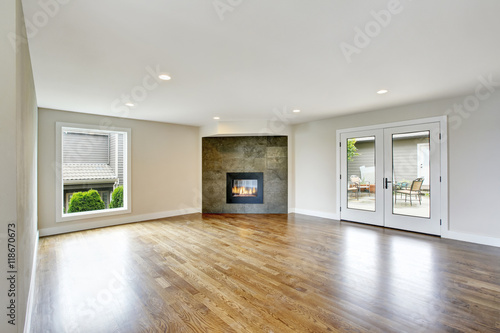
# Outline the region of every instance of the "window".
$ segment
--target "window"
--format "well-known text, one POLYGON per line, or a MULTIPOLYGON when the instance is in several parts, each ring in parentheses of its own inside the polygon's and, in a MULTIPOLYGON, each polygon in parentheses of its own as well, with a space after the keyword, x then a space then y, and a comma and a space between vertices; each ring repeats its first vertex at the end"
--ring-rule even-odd
POLYGON ((108 215, 131 213, 130 158, 130 151, 131 133, 130 129, 103 129, 98 126, 61 123, 56 123, 56 155, 57 161, 56 174, 56 222, 62 222, 108 215), (123 201, 117 205, 116 200, 112 205, 112 195, 114 190, 118 191, 123 189, 123 201))

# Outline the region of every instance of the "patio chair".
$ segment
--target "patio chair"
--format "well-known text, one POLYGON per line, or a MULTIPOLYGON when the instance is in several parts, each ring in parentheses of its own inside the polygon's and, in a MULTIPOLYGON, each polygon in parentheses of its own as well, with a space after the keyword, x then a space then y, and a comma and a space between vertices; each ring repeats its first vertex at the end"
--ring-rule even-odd
POLYGON ((358 193, 360 193, 362 189, 363 190, 367 190, 369 195, 370 195, 370 184, 369 182, 365 182, 362 184, 361 185, 361 180, 359 176, 355 175, 351 175, 350 178, 350 180, 352 184, 356 184, 356 186, 358 189, 358 193))
POLYGON ((399 189, 395 190, 395 196, 394 194, 395 204, 397 201, 397 194, 400 193, 402 197, 403 193, 405 196, 405 202, 407 202, 407 198, 409 195, 410 199, 410 205, 412 205, 412 195, 416 195, 418 198, 420 205, 421 203, 421 189, 424 178, 418 178, 414 180, 413 181, 410 188, 411 189, 399 189))
POLYGON ((400 183, 399 184, 400 188, 398 189, 408 189, 409 183, 407 182, 402 182, 400 183))
POLYGON ((350 180, 348 186, 348 193, 354 193, 357 200, 359 199, 359 185, 360 181, 359 177, 355 175, 351 175, 350 178, 350 180))
MULTIPOLYGON (((393 189, 396 194, 397 189, 398 190, 407 190, 409 185, 409 183, 407 182, 395 182, 393 186, 393 189)), ((401 196, 401 200, 403 196, 403 194, 402 193, 401 196)))

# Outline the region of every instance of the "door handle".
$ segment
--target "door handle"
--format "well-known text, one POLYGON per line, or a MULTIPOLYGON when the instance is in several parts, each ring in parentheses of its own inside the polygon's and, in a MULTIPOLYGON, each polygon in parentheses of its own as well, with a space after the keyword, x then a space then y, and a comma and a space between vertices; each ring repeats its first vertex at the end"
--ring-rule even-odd
POLYGON ((384 178, 384 185, 385 189, 388 189, 388 184, 393 182, 391 181, 389 181, 388 178, 384 178))

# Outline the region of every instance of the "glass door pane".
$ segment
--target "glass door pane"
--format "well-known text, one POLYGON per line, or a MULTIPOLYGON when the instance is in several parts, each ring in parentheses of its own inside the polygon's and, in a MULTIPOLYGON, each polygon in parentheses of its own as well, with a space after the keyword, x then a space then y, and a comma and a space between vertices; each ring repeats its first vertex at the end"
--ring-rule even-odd
POLYGON ((346 187, 347 205, 348 209, 354 209, 372 211, 376 211, 376 193, 375 170, 375 135, 366 137, 348 138, 345 143, 347 147, 346 151, 348 186, 346 187))
POLYGON ((376 225, 383 225, 384 211, 384 194, 382 181, 384 176, 383 170, 383 161, 384 157, 383 152, 383 129, 377 129, 373 130, 348 132, 340 134, 341 192, 341 216, 343 220, 353 221, 376 225))
POLYGON ((430 131, 417 131, 419 132, 401 133, 392 134, 392 187, 393 191, 392 200, 392 214, 411 216, 426 218, 430 218, 430 201, 431 194, 430 181, 430 162, 429 155, 430 131))

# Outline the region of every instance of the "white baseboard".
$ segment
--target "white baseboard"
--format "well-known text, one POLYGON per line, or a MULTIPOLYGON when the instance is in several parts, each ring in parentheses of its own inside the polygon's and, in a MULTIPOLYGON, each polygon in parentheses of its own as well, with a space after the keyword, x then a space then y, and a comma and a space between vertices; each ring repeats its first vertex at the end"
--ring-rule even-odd
POLYGON ((40 236, 47 236, 78 231, 93 229, 98 228, 145 221, 176 216, 196 213, 200 213, 202 209, 196 208, 188 208, 179 210, 154 213, 130 216, 124 216, 117 218, 91 222, 57 226, 58 227, 39 229, 40 236))
POLYGON ((294 208, 296 209, 290 209, 290 212, 306 215, 318 217, 323 218, 338 220, 340 218, 339 217, 336 213, 332 213, 319 211, 308 210, 300 209, 294 208))
POLYGON ((496 238, 492 237, 477 235, 472 234, 468 234, 457 232, 447 230, 442 232, 442 238, 444 238, 462 241, 479 244, 500 247, 500 238, 496 238))
POLYGON ((26 312, 24 328, 24 333, 28 333, 31 332, 31 321, 34 305, 34 297, 36 285, 37 258, 39 241, 39 232, 37 231, 35 244, 34 249, 33 261, 32 266, 32 272, 30 282, 28 295, 26 312))
MULTIPOLYGON (((42 229, 39 230, 39 237, 47 236, 71 232, 92 229, 117 225, 144 221, 170 217, 196 213, 200 213, 202 209, 196 208, 195 208, 138 215, 118 218, 109 220, 75 224, 42 229)), ((450 239, 486 245, 500 247, 500 238, 461 233, 452 231, 443 231, 442 238, 450 239)), ((339 220, 339 214, 319 211, 290 208, 288 212, 335 220, 339 220)), ((30 287, 29 302, 31 301, 32 293, 32 287, 30 287)), ((34 273, 31 278, 34 280, 34 273)), ((38 236, 37 238, 37 248, 38 246, 38 236)), ((37 264, 35 259, 34 265, 37 264)))

